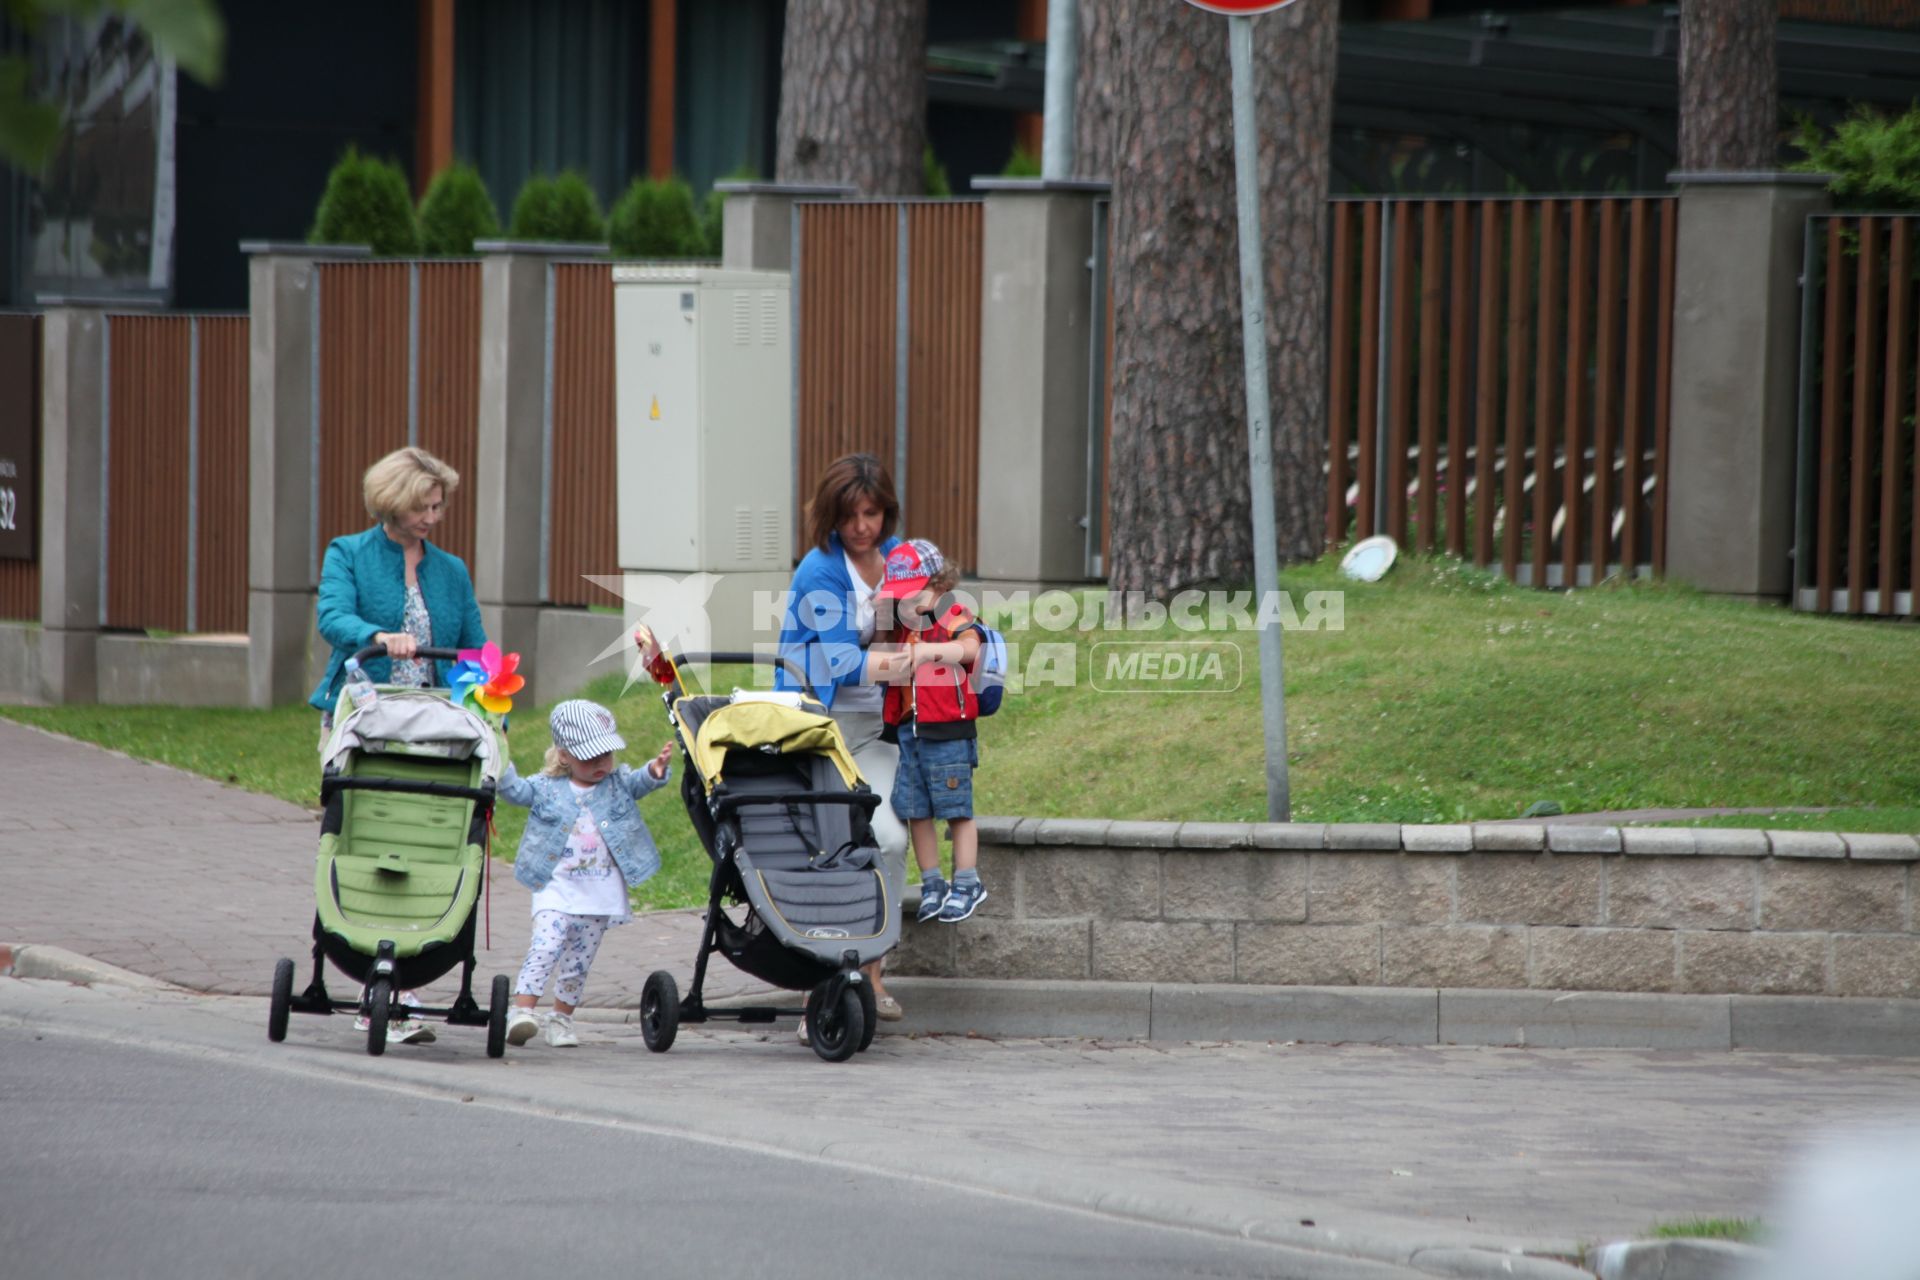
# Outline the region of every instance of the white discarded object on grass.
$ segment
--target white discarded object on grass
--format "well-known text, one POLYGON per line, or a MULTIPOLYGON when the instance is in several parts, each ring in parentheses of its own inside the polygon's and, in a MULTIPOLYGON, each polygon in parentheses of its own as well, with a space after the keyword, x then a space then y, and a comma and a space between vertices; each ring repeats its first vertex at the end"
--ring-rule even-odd
POLYGON ((1397 559, 1397 546, 1390 536, 1376 535, 1358 542, 1344 555, 1340 565, 1341 573, 1349 579, 1366 582, 1377 581, 1387 573, 1397 559))

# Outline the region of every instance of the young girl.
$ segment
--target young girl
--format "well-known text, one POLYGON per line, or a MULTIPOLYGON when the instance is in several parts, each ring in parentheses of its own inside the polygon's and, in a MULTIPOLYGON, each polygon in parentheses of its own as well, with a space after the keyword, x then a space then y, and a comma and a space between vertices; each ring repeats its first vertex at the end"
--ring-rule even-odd
POLYGON ((671 742, 639 771, 615 762, 614 753, 627 747, 609 710, 588 700, 570 700, 557 705, 549 719, 553 742, 540 775, 522 779, 510 765, 498 788, 499 799, 531 809, 515 861, 515 878, 532 889, 532 939, 517 982, 506 1038, 515 1046, 525 1044, 539 1029, 534 1011, 550 977, 554 980, 553 1012, 547 1023, 547 1043, 554 1048, 578 1046, 570 1017, 580 1001, 585 979, 607 926, 631 919, 628 890, 650 878, 660 868, 660 856, 634 802, 665 784, 670 774, 671 742))

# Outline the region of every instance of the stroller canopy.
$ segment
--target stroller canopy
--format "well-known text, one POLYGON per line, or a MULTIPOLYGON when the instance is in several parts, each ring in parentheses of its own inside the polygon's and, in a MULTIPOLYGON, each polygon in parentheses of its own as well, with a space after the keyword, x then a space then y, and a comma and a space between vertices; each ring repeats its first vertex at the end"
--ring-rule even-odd
POLYGON ((700 724, 690 755, 696 768, 709 786, 719 778, 728 749, 745 748, 781 754, 821 754, 831 760, 850 789, 862 783, 861 775, 835 723, 830 717, 768 701, 748 701, 725 704, 712 711, 700 724))
POLYGON ((374 702, 339 719, 323 751, 323 766, 336 767, 352 750, 480 761, 482 781, 496 782, 503 768, 493 728, 485 720, 465 707, 450 702, 443 691, 384 690, 374 702))

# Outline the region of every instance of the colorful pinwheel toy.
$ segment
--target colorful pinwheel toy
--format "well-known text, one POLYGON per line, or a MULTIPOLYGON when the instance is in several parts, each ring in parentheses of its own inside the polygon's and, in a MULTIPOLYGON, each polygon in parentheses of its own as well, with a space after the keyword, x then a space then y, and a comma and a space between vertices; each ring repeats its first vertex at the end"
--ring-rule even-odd
POLYGON ((512 696, 525 686, 525 679, 516 673, 520 660, 519 653, 502 654, 497 644, 489 641, 482 649, 459 650, 458 663, 450 670, 449 683, 455 702, 471 701, 477 709, 494 717, 503 716, 512 709, 512 696))

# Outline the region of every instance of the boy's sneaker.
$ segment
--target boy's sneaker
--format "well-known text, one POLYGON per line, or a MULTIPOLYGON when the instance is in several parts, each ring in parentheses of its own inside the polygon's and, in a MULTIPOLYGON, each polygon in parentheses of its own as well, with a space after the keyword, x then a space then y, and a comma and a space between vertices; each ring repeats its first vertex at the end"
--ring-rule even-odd
POLYGON ((549 1017, 546 1030, 546 1040, 548 1045, 555 1048, 578 1047, 580 1042, 573 1029, 571 1016, 554 1012, 549 1017))
POLYGON ((507 1024, 506 1039, 509 1044, 516 1046, 523 1045, 537 1034, 539 1029, 539 1021, 533 1009, 515 1007, 511 1013, 507 1024))
POLYGON ((916 922, 925 923, 939 916, 950 892, 949 887, 945 881, 937 879, 930 880, 925 879, 921 880, 921 895, 916 922))
POLYGON ((988 896, 983 884, 975 880, 955 884, 950 888, 938 913, 938 919, 945 923, 957 923, 970 917, 988 896))

